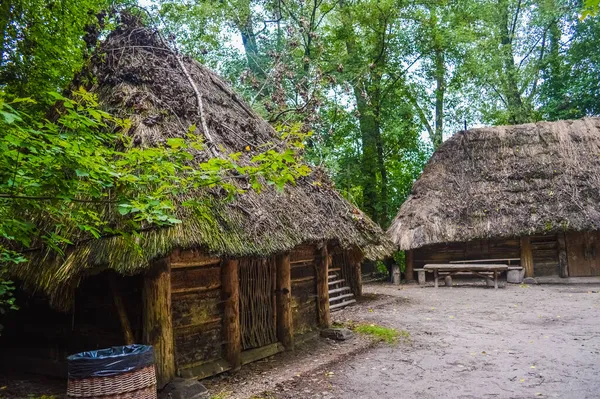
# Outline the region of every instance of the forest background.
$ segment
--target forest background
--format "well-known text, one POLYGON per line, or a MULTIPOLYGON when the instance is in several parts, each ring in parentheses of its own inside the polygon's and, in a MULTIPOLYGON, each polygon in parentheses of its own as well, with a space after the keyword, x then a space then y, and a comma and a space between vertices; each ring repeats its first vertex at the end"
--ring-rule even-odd
MULTIPOLYGON (((310 164, 325 167, 341 193, 386 229, 434 150, 451 134, 466 127, 564 119, 600 114, 600 20, 596 0, 142 0, 3 0, 0 4, 0 124, 2 139, 0 195, 3 239, 26 247, 32 244, 32 234, 59 250, 70 243, 60 232, 66 222, 99 237, 106 232, 90 221, 95 215, 74 213, 63 204, 83 194, 96 198, 114 171, 94 170, 97 154, 79 153, 62 158, 43 153, 56 132, 56 124, 45 121, 48 109, 58 100, 74 109, 60 129, 84 128, 91 145, 101 145, 106 138, 99 134, 111 117, 97 112, 94 99, 81 92, 76 103, 61 96, 91 54, 98 43, 115 25, 119 11, 131 6, 139 10, 149 25, 156 27, 182 54, 195 58, 224 76, 266 120, 279 129, 292 128, 307 136, 303 155, 310 164), (17 209, 48 213, 58 220, 50 234, 14 216, 17 209), (63 169, 41 173, 42 168, 58 161, 63 169), (25 186, 30 198, 13 194, 25 186), (41 141, 30 134, 33 125, 41 141), (72 172, 65 181, 65 168, 72 172)), ((178 223, 168 215, 171 205, 145 191, 146 198, 123 198, 119 212, 126 216, 134 203, 141 220, 156 224, 178 223)), ((182 156, 179 144, 162 149, 159 156, 172 168, 182 156)), ((25 261, 21 253, 2 243, 2 265, 25 261)), ((0 299, 12 289, 0 273, 0 299)), ((182 181, 171 181, 172 189, 182 181)))

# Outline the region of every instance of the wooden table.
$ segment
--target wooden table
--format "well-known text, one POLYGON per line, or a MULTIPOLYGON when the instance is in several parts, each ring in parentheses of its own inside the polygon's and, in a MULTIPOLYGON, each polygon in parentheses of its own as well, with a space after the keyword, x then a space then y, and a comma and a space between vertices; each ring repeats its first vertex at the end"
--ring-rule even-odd
POLYGON ((507 264, 425 264, 424 270, 429 271, 433 271, 434 275, 434 285, 436 289, 438 286, 438 279, 440 278, 440 274, 443 276, 451 276, 458 273, 470 273, 485 278, 486 280, 492 276, 494 280, 494 288, 498 289, 498 273, 509 270, 507 264))

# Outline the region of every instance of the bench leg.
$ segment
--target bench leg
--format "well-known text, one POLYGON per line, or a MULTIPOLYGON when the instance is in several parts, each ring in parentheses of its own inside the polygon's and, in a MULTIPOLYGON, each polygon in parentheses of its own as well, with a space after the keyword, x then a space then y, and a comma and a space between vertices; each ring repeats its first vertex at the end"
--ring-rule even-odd
POLYGON ((434 270, 434 287, 437 288, 438 288, 438 270, 434 270))
POLYGON ((498 272, 496 271, 492 272, 494 273, 494 288, 497 289, 498 289, 498 272))

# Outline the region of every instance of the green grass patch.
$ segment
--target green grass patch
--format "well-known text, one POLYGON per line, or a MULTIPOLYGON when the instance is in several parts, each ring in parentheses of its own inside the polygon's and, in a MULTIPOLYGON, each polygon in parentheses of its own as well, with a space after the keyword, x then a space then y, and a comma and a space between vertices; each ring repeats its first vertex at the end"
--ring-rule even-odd
POLYGON ((389 344, 395 344, 401 339, 406 342, 410 340, 410 334, 405 330, 400 331, 390 328, 373 324, 360 324, 353 327, 357 333, 370 336, 376 340, 385 342, 389 344))

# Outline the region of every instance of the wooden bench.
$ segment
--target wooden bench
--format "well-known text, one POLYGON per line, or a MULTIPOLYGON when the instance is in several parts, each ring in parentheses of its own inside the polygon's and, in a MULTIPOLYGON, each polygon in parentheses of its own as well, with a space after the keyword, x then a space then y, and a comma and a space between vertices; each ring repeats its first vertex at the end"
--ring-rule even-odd
POLYGON ((466 263, 464 264, 426 264, 423 269, 425 271, 433 271, 434 275, 434 284, 435 288, 438 288, 438 281, 440 277, 452 276, 459 273, 467 273, 479 276, 485 278, 486 282, 490 277, 493 277, 494 283, 494 289, 498 288, 498 274, 509 269, 506 264, 478 264, 466 263))
POLYGON ((487 259, 467 260, 451 261, 448 263, 453 264, 460 264, 473 263, 477 264, 486 263, 492 262, 490 263, 502 264, 506 263, 509 266, 514 263, 519 263, 520 265, 520 258, 497 258, 495 259, 487 259))

